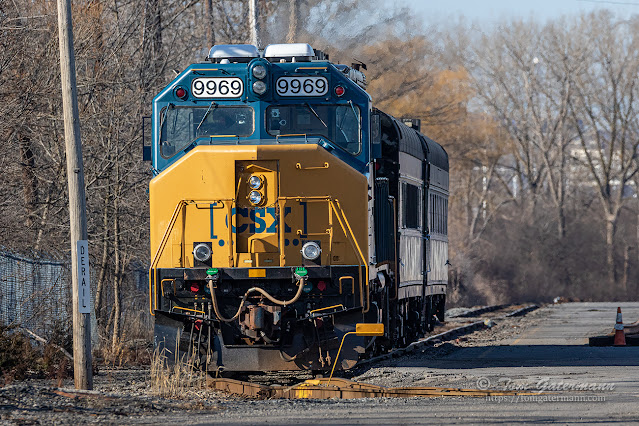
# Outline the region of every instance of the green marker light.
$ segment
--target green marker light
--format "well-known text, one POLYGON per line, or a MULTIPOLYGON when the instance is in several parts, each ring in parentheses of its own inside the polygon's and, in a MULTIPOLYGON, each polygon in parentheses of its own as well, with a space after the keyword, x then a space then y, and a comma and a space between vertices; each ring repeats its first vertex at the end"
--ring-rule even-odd
POLYGON ((294 273, 296 276, 303 277, 308 275, 308 271, 303 267, 297 267, 294 273))

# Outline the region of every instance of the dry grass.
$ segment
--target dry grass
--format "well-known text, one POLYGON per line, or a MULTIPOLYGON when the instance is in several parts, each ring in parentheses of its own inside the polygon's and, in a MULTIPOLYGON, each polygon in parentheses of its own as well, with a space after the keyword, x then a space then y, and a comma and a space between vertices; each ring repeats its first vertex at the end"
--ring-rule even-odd
POLYGON ((206 381, 206 372, 200 370, 193 367, 193 360, 186 360, 185 357, 178 359, 170 359, 164 349, 160 351, 156 348, 153 354, 151 362, 151 388, 153 393, 162 397, 177 398, 191 397, 196 395, 199 396, 207 390, 206 381))
POLYGON ((152 356, 152 347, 153 333, 152 335, 153 326, 148 321, 145 314, 139 314, 133 315, 127 315, 123 316, 123 322, 126 326, 114 345, 112 336, 107 334, 100 334, 101 339, 99 348, 96 352, 96 360, 101 363, 113 368, 118 368, 131 366, 150 365, 152 356))

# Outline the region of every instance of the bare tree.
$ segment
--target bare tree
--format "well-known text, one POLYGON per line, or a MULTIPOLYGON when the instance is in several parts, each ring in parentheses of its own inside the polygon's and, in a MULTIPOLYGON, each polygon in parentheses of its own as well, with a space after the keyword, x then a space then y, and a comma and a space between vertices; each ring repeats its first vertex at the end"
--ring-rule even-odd
POLYGON ((483 102, 500 121, 512 138, 512 152, 517 164, 512 165, 518 170, 519 184, 522 190, 519 197, 529 205, 529 217, 534 217, 534 211, 540 197, 549 197, 555 207, 558 237, 563 238, 566 234, 566 208, 567 176, 569 164, 569 147, 576 137, 569 111, 569 103, 573 94, 572 79, 580 62, 568 59, 573 57, 566 54, 579 56, 581 52, 565 29, 565 21, 551 22, 542 28, 531 22, 520 21, 503 27, 491 37, 484 37, 480 46, 474 53, 475 60, 471 64, 476 80, 476 88, 483 102))
MULTIPOLYGON (((609 12, 588 15, 579 28, 579 33, 587 49, 585 67, 574 79, 575 97, 570 103, 572 118, 578 133, 581 150, 579 158, 590 174, 590 182, 596 191, 605 221, 606 257, 609 285, 615 285, 617 281, 617 272, 614 255, 615 235, 621 210, 626 201, 624 191, 637 172, 637 150, 639 146, 639 129, 637 119, 639 71, 639 39, 636 34, 637 25, 629 22, 616 22, 609 12)), ((582 58, 573 57, 577 62, 582 58)))

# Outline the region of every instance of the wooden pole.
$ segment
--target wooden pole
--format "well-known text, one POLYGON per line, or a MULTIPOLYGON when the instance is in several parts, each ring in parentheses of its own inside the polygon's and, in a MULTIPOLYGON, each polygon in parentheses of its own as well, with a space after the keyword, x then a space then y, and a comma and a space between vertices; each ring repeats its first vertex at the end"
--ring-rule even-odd
POLYGON ((289 29, 286 40, 287 43, 295 43, 297 37, 298 15, 298 6, 297 4, 298 0, 289 0, 289 29))
POLYGON ((249 0, 249 13, 250 39, 250 43, 259 48, 259 42, 260 44, 259 35, 259 24, 258 13, 259 15, 257 0, 249 0))
POLYGON ((92 368, 90 313, 81 313, 79 303, 78 259, 77 244, 78 240, 87 240, 85 193, 77 93, 71 10, 71 0, 57 0, 58 14, 61 78, 65 137, 69 202, 70 228, 72 263, 73 342, 74 380, 76 389, 92 389, 93 385, 92 368))

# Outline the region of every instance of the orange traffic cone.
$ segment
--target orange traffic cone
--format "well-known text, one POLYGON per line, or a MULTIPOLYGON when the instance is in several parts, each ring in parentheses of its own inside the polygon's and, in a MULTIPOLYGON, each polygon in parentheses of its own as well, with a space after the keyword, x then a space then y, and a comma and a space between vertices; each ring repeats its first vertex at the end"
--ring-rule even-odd
POLYGON ((621 308, 618 306, 617 313, 616 323, 614 328, 615 332, 614 339, 614 346, 625 346, 626 344, 624 329, 622 318, 621 308))

